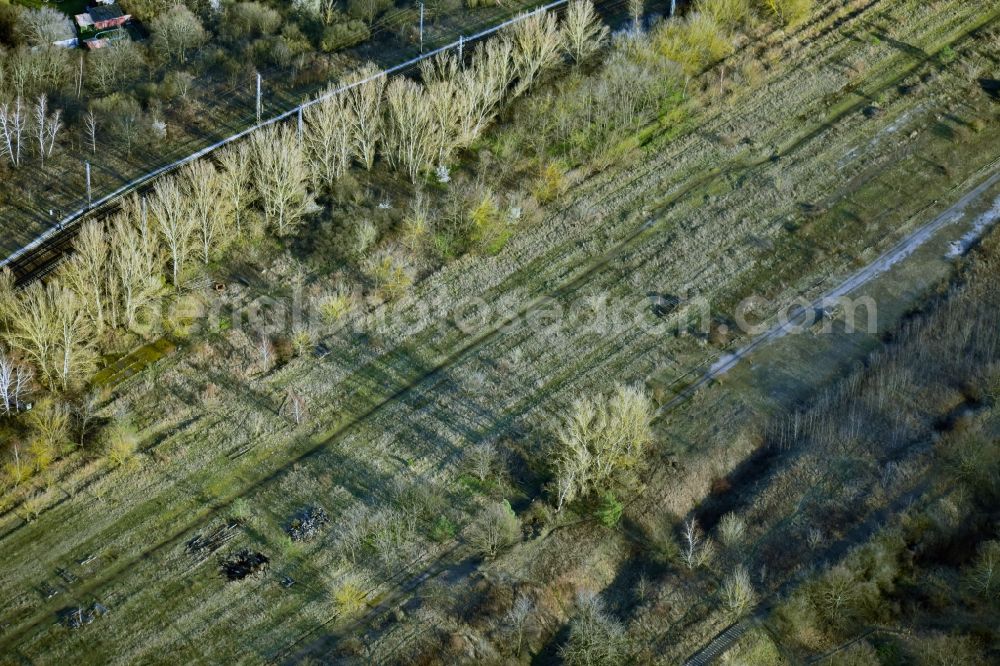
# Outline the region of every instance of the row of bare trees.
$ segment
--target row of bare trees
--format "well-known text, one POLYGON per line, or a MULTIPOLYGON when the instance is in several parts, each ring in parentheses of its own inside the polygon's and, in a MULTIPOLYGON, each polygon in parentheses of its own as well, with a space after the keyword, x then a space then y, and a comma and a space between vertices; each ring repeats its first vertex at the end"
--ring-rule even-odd
MULTIPOLYGON (((553 14, 535 14, 514 25, 511 31, 476 48, 467 67, 452 54, 444 54, 424 64, 422 84, 403 77, 388 80, 369 65, 356 74, 359 85, 310 107, 303 137, 292 127, 280 125, 265 128, 221 152, 216 161, 194 161, 176 175, 159 179, 148 199, 133 195, 109 221, 84 224, 76 240, 73 255, 44 284, 36 283, 15 293, 10 271, 0 272, 0 404, 6 412, 16 408, 32 377, 51 390, 70 390, 92 369, 96 358, 95 340, 116 329, 134 329, 168 284, 176 289, 193 263, 207 264, 247 233, 247 211, 260 210, 269 228, 280 237, 292 233, 308 207, 310 186, 316 189, 343 175, 354 161, 369 169, 379 155, 414 180, 426 169, 477 138, 506 101, 526 91, 543 72, 559 63, 562 51, 578 62, 602 45, 608 32, 601 26, 589 0, 573 2, 560 28, 553 14)), ((41 97, 35 115, 41 154, 49 152, 59 127, 59 112, 49 115, 45 97, 41 97)), ((25 123, 19 100, 13 109, 0 105, 0 120, 11 160, 19 160, 20 136, 10 123, 25 123)))
POLYGON ((60 109, 50 113, 46 95, 42 94, 37 99, 33 107, 28 108, 19 95, 13 102, 0 102, 0 132, 3 136, 3 150, 11 166, 16 167, 22 163, 22 153, 27 150, 22 148, 27 142, 36 142, 37 154, 42 163, 54 150, 56 138, 63 125, 60 109))
POLYGON ((564 53, 578 64, 595 53, 607 40, 608 28, 601 24, 590 0, 577 0, 570 4, 561 25, 552 13, 536 13, 521 20, 497 38, 487 41, 475 50, 467 66, 449 51, 421 63, 421 84, 401 76, 389 81, 371 64, 356 73, 355 84, 343 95, 331 95, 307 109, 306 152, 313 186, 327 185, 345 172, 353 159, 369 170, 380 153, 390 166, 406 173, 415 182, 422 172, 447 162, 452 152, 472 144, 495 117, 504 103, 526 92, 544 73, 560 63, 564 53))

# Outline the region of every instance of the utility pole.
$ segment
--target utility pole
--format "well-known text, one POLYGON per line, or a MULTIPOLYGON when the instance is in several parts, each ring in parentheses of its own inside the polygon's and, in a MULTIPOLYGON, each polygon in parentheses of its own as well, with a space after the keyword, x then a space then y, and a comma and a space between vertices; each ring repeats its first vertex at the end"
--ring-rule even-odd
POLYGON ((670 18, 673 18, 675 14, 676 10, 676 0, 671 0, 670 14, 670 18))
POLYGON ((81 53, 79 64, 79 69, 77 91, 77 98, 80 98, 82 87, 83 71, 84 64, 83 60, 83 56, 81 53))
POLYGON ((141 201, 141 234, 144 242, 148 242, 148 227, 147 200, 145 196, 142 196, 141 201))
POLYGON ((458 44, 458 58, 460 65, 463 59, 463 49, 464 37, 460 34, 458 44))
POLYGON ((298 108, 297 117, 297 136, 299 144, 301 146, 303 135, 303 106, 300 105, 298 108))
POLYGON ((423 38, 424 28, 424 4, 422 1, 419 5, 420 14, 419 21, 420 43, 420 52, 422 55, 424 48, 424 42, 423 38))
POLYGON ((256 114, 258 124, 261 120, 262 114, 262 79, 259 71, 256 75, 256 114))
POLYGON ((88 160, 86 163, 86 177, 87 199, 87 203, 88 209, 92 204, 91 176, 91 166, 88 160))

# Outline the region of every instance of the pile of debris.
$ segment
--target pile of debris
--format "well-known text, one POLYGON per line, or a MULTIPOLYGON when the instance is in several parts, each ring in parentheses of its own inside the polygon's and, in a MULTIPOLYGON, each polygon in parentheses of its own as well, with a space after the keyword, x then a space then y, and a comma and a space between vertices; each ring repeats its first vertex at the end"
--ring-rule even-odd
POLYGON ((321 507, 308 507, 298 513, 293 519, 286 531, 293 541, 304 541, 309 540, 316 536, 323 527, 329 523, 329 517, 325 510, 321 507))
POLYGON ((185 549, 187 553, 198 561, 203 561, 210 555, 237 536, 239 529, 239 524, 234 521, 219 526, 204 536, 199 533, 187 542, 185 549))
POLYGON ((102 616, 108 613, 108 609, 98 602, 88 608, 82 607, 67 607, 57 612, 57 616, 61 624, 71 629, 77 629, 90 624, 97 618, 102 616))
POLYGON ((236 581, 245 579, 251 576, 258 576, 266 572, 269 561, 268 557, 261 553, 247 549, 242 549, 229 558, 220 562, 220 568, 222 575, 230 581, 236 581))

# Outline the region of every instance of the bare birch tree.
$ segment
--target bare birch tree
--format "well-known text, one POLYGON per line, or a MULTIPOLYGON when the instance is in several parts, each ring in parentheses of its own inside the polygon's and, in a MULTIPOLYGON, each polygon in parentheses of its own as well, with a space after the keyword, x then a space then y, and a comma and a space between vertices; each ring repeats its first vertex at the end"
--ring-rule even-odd
POLYGON ((57 346, 57 363, 55 373, 64 391, 70 388, 89 368, 92 358, 90 351, 92 343, 92 331, 87 320, 87 316, 80 297, 71 289, 54 281, 48 286, 51 288, 52 308, 56 316, 57 346))
POLYGON ((387 161, 395 168, 405 169, 412 182, 416 182, 420 172, 430 164, 438 143, 435 138, 435 122, 433 108, 429 97, 418 83, 404 77, 396 77, 389 85, 386 92, 387 110, 387 123, 383 134, 387 161))
POLYGON ((52 385, 51 376, 52 360, 56 349, 58 333, 56 322, 56 315, 52 310, 52 300, 48 287, 43 286, 40 282, 35 282, 26 288, 10 302, 7 338, 10 345, 21 351, 24 355, 42 374, 46 385, 52 385))
POLYGON ((42 94, 38 98, 34 110, 34 131, 38 141, 38 149, 40 160, 44 163, 45 156, 50 156, 54 147, 55 138, 62 126, 61 117, 61 111, 57 110, 53 114, 48 114, 48 103, 46 94, 42 94))
POLYGON ((101 333, 105 328, 105 314, 106 285, 108 278, 108 262, 109 248, 103 225, 97 222, 90 222, 83 225, 74 243, 74 253, 60 271, 67 283, 83 298, 84 308, 96 332, 101 333))
POLYGON ((458 107, 459 123, 459 145, 468 146, 479 137, 487 125, 493 121, 508 93, 516 74, 513 57, 513 43, 508 39, 502 38, 489 40, 481 45, 474 51, 470 66, 460 71, 458 98, 464 103, 458 107))
POLYGON ((139 314, 153 299, 160 283, 158 272, 158 253, 155 243, 132 223, 130 216, 120 213, 112 220, 110 236, 111 242, 111 274, 117 285, 115 292, 120 300, 122 317, 125 326, 131 328, 136 324, 139 314))
POLYGON ((97 120, 96 116, 92 110, 89 110, 84 117, 84 126, 87 133, 87 137, 93 154, 96 154, 96 142, 97 120))
POLYGON ((298 224, 305 208, 307 171, 303 154, 295 135, 295 130, 285 126, 272 126, 256 132, 252 135, 257 178, 256 183, 264 208, 267 219, 273 224, 278 235, 284 236, 290 234, 298 224))
POLYGON ((0 349, 0 408, 6 416, 18 410, 26 395, 31 381, 32 373, 30 366, 17 360, 14 356, 0 349))
POLYGON ((369 63, 360 69, 350 81, 358 82, 346 92, 349 105, 352 111, 354 154, 367 169, 371 169, 375 159, 382 119, 381 106, 387 82, 385 76, 376 65, 369 63))
POLYGON ((229 237, 224 233, 228 216, 228 200, 224 197, 220 176, 213 164, 206 160, 196 160, 185 167, 182 173, 182 183, 190 208, 191 213, 195 220, 197 234, 201 248, 203 262, 207 265, 213 252, 218 249, 229 237))
POLYGON ((578 65, 602 48, 607 42, 610 29, 602 23, 595 10, 591 0, 574 0, 568 5, 561 32, 562 47, 574 61, 578 65))
POLYGON ((12 104, 5 102, 0 105, 0 130, 3 134, 6 150, 11 166, 16 167, 20 165, 21 144, 27 122, 26 113, 19 95, 12 104))
POLYGON ((329 186, 349 169, 353 149, 352 140, 355 123, 353 117, 353 108, 345 95, 331 95, 306 109, 305 114, 306 123, 305 142, 314 183, 318 185, 329 186))
POLYGON ((150 213, 156 223, 156 227, 170 256, 171 264, 172 284, 175 288, 179 288, 181 273, 186 264, 196 228, 196 220, 191 214, 183 193, 174 178, 166 178, 158 181, 149 205, 150 213))
POLYGON ((519 96, 530 88, 542 73, 558 64, 562 41, 558 29, 555 15, 549 12, 537 12, 511 26, 508 34, 513 46, 512 54, 518 80, 514 92, 514 96, 519 96))
POLYGON ((255 197, 251 185, 253 174, 253 148, 251 142, 241 141, 225 149, 219 156, 219 162, 223 170, 221 176, 221 185, 223 196, 228 200, 238 235, 242 236, 242 217, 244 212, 253 201, 255 197))

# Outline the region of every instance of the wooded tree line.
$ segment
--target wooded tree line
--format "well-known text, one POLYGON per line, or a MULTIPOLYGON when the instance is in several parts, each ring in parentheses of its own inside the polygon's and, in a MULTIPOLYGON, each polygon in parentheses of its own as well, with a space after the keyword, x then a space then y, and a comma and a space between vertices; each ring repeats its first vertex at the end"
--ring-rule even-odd
MULTIPOLYGON (((422 68, 422 83, 401 76, 390 80, 369 64, 351 79, 362 83, 309 107, 302 136, 292 124, 269 126, 220 151, 215 160, 202 159, 185 166, 175 175, 159 178, 148 197, 130 196, 109 220, 88 222, 81 227, 72 254, 51 277, 17 291, 9 268, 0 272, 0 405, 5 413, 17 412, 27 403, 31 391, 73 392, 81 388, 96 366, 99 341, 118 331, 135 330, 169 287, 178 289, 193 266, 207 264, 238 242, 249 240, 264 227, 279 236, 292 235, 307 211, 313 194, 329 186, 354 164, 370 170, 379 157, 414 180, 478 138, 505 102, 524 92, 566 52, 579 59, 594 52, 607 36, 589 1, 574 2, 561 28, 553 14, 535 14, 475 49, 466 65, 450 53, 437 57, 422 68), (581 40, 581 29, 591 40, 581 40)), ((398 283, 398 267, 391 262, 379 272, 377 264, 372 273, 383 281, 398 283)), ((38 116, 46 118, 44 101, 38 116)))
MULTIPOLYGON (((191 163, 174 176, 161 178, 145 200, 133 195, 107 223, 90 222, 81 228, 73 256, 50 278, 15 293, 10 271, 0 271, 0 408, 15 413, 32 390, 71 391, 80 387, 96 365, 97 341, 110 332, 135 329, 169 286, 179 289, 187 272, 220 256, 235 243, 250 240, 264 228, 279 236, 292 235, 310 207, 313 196, 330 187, 354 165, 370 170, 379 158, 414 181, 447 167, 455 152, 473 144, 505 105, 530 89, 547 72, 565 62, 580 64, 606 44, 608 35, 589 0, 572 1, 561 21, 553 14, 534 14, 473 49, 464 63, 451 52, 422 63, 419 81, 403 77, 387 79, 372 64, 359 70, 351 80, 360 82, 342 94, 328 96, 307 109, 301 136, 293 124, 270 126, 219 152, 214 159, 191 163)), ((613 423, 635 421, 637 406, 629 415, 613 411, 628 404, 624 394, 599 409, 592 404, 588 435, 566 431, 556 472, 558 505, 623 484, 620 470, 633 466, 644 440, 639 436, 624 453, 604 445, 613 423), (610 465, 601 461, 606 455, 617 461, 610 465)), ((409 283, 404 269, 384 253, 368 262, 372 278, 392 290, 409 283)), ((499 217, 494 200, 486 196, 475 212, 478 233, 487 244, 496 239, 487 222, 499 217)), ((42 97, 35 115, 45 127, 59 126, 59 114, 50 114, 42 97)), ((721 0, 706 0, 698 6, 706 12, 721 0)), ((653 44, 671 26, 670 22, 651 36, 653 44)), ((37 143, 44 151, 43 132, 37 143)))

